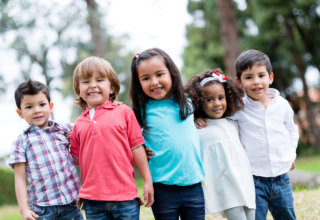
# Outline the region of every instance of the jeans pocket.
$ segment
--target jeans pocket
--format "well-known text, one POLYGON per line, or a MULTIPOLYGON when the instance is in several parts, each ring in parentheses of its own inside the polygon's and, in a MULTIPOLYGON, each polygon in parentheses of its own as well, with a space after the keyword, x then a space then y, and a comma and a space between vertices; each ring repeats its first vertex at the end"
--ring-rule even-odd
POLYGON ((260 178, 256 176, 254 176, 254 183, 255 187, 259 185, 260 183, 260 178))
POLYGON ((282 186, 284 186, 291 187, 290 180, 288 174, 283 174, 280 178, 280 182, 282 186))
POLYGON ((40 216, 44 214, 45 212, 45 207, 40 206, 33 204, 32 207, 32 211, 36 213, 36 214, 40 216))

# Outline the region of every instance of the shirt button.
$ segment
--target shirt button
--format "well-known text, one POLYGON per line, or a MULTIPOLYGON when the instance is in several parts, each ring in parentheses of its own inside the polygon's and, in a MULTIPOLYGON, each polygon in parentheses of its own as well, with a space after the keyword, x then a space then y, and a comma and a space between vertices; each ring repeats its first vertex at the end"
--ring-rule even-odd
POLYGON ((96 124, 96 121, 93 121, 94 124, 96 124))

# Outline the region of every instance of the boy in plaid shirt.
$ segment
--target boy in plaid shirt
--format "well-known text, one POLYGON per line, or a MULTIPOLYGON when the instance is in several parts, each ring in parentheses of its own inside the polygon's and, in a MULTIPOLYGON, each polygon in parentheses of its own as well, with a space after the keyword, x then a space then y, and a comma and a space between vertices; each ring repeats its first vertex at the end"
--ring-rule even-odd
POLYGON ((37 81, 28 80, 28 81, 21 83, 15 92, 15 99, 17 107, 17 112, 20 117, 26 121, 29 125, 25 131, 19 135, 14 143, 10 154, 9 165, 14 169, 15 179, 15 189, 21 215, 24 219, 83 219, 81 212, 77 209, 76 204, 80 184, 76 169, 69 151, 69 141, 65 135, 73 128, 69 125, 62 125, 49 120, 53 105, 50 101, 50 94, 47 86, 37 81))

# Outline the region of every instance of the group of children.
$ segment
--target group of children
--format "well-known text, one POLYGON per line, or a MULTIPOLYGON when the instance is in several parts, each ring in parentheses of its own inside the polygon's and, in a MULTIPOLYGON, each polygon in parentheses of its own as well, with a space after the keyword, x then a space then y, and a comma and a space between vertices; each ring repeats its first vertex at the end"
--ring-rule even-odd
POLYGON ((29 80, 20 84, 15 93, 18 115, 30 125, 17 139, 10 154, 9 165, 14 169, 16 194, 22 219, 83 219, 79 207, 85 209, 86 220, 131 219, 139 219, 139 206, 143 204, 138 195, 134 179, 134 162, 144 180, 143 194, 145 206, 152 208, 155 219, 166 220, 204 220, 206 214, 219 214, 233 220, 238 219, 259 220, 265 219, 269 209, 275 219, 295 219, 292 193, 287 172, 294 167, 297 143, 299 137, 297 128, 293 120, 293 112, 287 101, 280 96, 278 90, 268 88, 274 77, 269 59, 264 53, 256 50, 249 50, 241 53, 236 62, 236 80, 231 79, 222 73, 221 69, 207 70, 191 77, 184 87, 178 68, 168 54, 157 48, 151 48, 133 57, 131 68, 132 72, 130 94, 132 101, 132 109, 116 100, 121 86, 119 80, 109 61, 96 57, 89 57, 78 64, 73 74, 73 82, 77 105, 84 110, 73 126, 60 124, 49 120, 53 105, 50 100, 48 88, 40 82, 29 80), (76 165, 80 165, 81 185, 76 171, 76 165))

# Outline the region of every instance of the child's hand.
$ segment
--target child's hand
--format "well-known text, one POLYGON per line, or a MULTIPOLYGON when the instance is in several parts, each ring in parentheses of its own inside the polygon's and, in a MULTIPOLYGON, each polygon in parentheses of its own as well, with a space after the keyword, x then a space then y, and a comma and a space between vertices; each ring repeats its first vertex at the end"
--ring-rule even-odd
POLYGON ((154 201, 154 191, 152 182, 149 183, 145 182, 143 190, 144 201, 145 203, 145 207, 151 207, 154 201))
POLYGON ((290 169, 290 171, 295 169, 295 161, 294 161, 290 169))
POLYGON ((207 126, 207 120, 204 118, 198 118, 194 121, 196 128, 200 129, 203 128, 207 126))
POLYGON ((66 138, 70 139, 70 137, 72 133, 73 130, 72 129, 67 133, 66 134, 66 138))
POLYGON ((148 160, 152 159, 152 157, 155 153, 150 149, 152 148, 146 148, 145 146, 144 150, 145 149, 147 156, 148 160))
POLYGON ((121 101, 115 100, 111 103, 115 106, 120 105, 123 103, 121 101))
POLYGON ((38 218, 39 216, 31 210, 30 209, 26 209, 21 213, 22 215, 22 219, 25 220, 34 220, 38 218))

